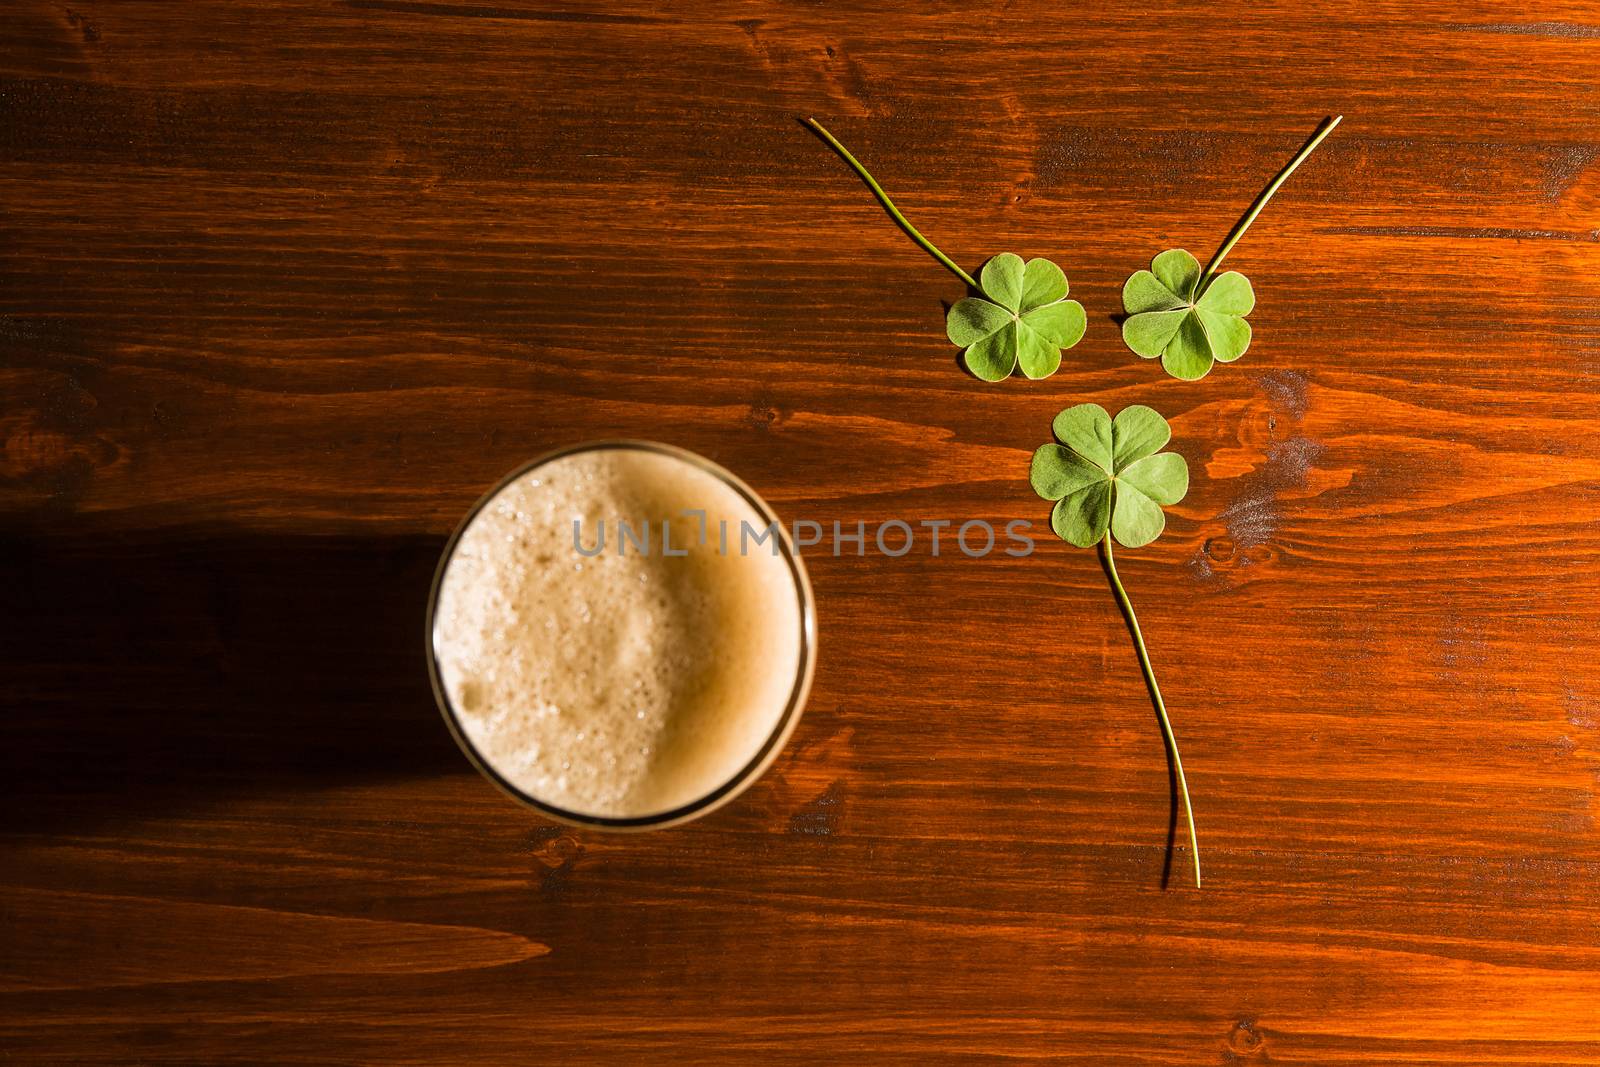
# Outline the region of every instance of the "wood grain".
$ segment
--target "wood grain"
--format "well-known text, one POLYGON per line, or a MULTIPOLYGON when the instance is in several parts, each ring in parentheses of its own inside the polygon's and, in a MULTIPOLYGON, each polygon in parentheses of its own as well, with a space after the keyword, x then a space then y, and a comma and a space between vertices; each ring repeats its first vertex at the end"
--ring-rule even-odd
POLYGON ((13 1063, 799 1062, 1416 1065, 1600 1064, 1600 691, 1592 656, 1600 635, 1600 19, 1592 3, 1174 5, 651 3, 16 0, 0 22, 0 561, 3 832, 0 1051, 13 1063), (811 554, 823 647, 812 703, 786 755, 744 799, 697 824, 652 836, 613 837, 552 827, 507 803, 467 767, 436 717, 421 656, 421 606, 443 538, 484 487, 533 453, 590 437, 643 434, 698 450, 737 470, 790 519, 1046 521, 1024 469, 1059 407, 1152 403, 1170 416, 1195 481, 1160 543, 1121 557, 1183 744, 1207 865, 1207 889, 1162 885, 1172 807, 1160 738, 1104 576, 1091 555, 1045 541, 1030 559, 811 554), (828 121, 929 236, 970 269, 1003 249, 1057 259, 1090 313, 1089 333, 1054 379, 986 386, 961 373, 941 322, 961 286, 898 233, 843 165, 795 120, 828 121), (1229 258, 1259 292, 1252 352, 1197 384, 1170 381, 1122 348, 1113 316, 1124 277, 1172 244, 1206 255, 1318 119, 1347 116, 1229 258))

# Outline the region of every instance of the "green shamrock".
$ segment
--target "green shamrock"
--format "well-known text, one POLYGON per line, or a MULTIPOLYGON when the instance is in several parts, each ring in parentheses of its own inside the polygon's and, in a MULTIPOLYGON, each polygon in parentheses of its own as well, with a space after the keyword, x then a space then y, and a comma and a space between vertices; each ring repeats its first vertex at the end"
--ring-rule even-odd
POLYGON ((1024 260, 1005 252, 990 259, 981 270, 981 283, 934 245, 909 222, 866 168, 824 127, 812 117, 804 123, 819 134, 859 176, 898 225, 915 242, 972 289, 982 293, 983 297, 966 297, 952 306, 947 317, 947 336, 964 351, 964 363, 975 376, 990 383, 1007 378, 1019 364, 1028 379, 1042 379, 1054 373, 1061 364, 1061 349, 1073 347, 1084 335, 1087 317, 1080 302, 1067 300, 1068 282, 1061 268, 1047 259, 1024 260))
POLYGON ((1030 470, 1030 484, 1040 497, 1057 502, 1052 514, 1051 527, 1061 538, 1078 547, 1091 547, 1110 534, 1125 547, 1136 548, 1153 542, 1165 529, 1163 507, 1183 500, 1190 480, 1183 456, 1159 451, 1172 437, 1168 422, 1152 408, 1136 404, 1123 409, 1113 421, 1104 408, 1090 402, 1061 411, 1051 424, 1058 443, 1045 444, 1035 451, 1030 470))
POLYGON ((1076 345, 1086 330, 1086 315, 1081 303, 1066 299, 1069 288, 1063 269, 1048 259, 1036 258, 1025 262, 1013 253, 1002 253, 987 261, 980 274, 982 297, 967 297, 953 304, 947 316, 947 333, 951 342, 964 349, 964 363, 977 378, 992 382, 1007 378, 1019 364, 1027 379, 1042 379, 1056 372, 1061 362, 1061 350, 1076 345))
POLYGON ((1217 275, 1220 265, 1285 181, 1342 120, 1338 115, 1324 119, 1310 139, 1266 187, 1230 232, 1204 271, 1188 251, 1173 248, 1155 256, 1150 269, 1137 271, 1125 282, 1123 338, 1128 347, 1143 358, 1161 357, 1164 369, 1175 378, 1192 381, 1206 376, 1215 361, 1232 362, 1244 354, 1250 345, 1253 330, 1245 318, 1253 309, 1256 301, 1250 281, 1237 271, 1217 275))
POLYGON ((1196 380, 1209 373, 1214 361, 1233 362, 1245 353, 1251 341, 1251 327, 1245 318, 1256 305, 1252 287, 1245 275, 1233 270, 1215 277, 1196 295, 1202 272, 1199 262, 1185 249, 1170 249, 1155 256, 1150 270, 1139 270, 1126 281, 1123 292, 1124 309, 1129 315, 1122 326, 1125 343, 1138 355, 1148 359, 1160 356, 1166 372, 1179 379, 1196 380))
POLYGON ((1043 444, 1033 455, 1029 480, 1037 495, 1056 502, 1051 523, 1056 534, 1077 547, 1089 547, 1098 543, 1113 591, 1129 625, 1149 693, 1156 708, 1185 808, 1196 888, 1202 881, 1195 819, 1177 741, 1136 614, 1116 569, 1112 539, 1132 548, 1144 546, 1161 535, 1166 521, 1161 507, 1179 502, 1188 490, 1188 468, 1183 456, 1158 451, 1171 439, 1170 425, 1150 407, 1135 405, 1123 409, 1113 421, 1099 404, 1086 403, 1061 411, 1051 426, 1059 443, 1043 444))

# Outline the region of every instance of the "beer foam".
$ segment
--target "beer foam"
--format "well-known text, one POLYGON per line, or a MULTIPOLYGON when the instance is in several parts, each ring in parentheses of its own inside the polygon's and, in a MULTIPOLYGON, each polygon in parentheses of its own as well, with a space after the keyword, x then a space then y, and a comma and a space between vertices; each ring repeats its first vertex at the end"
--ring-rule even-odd
POLYGON ((741 522, 760 532, 767 523, 743 496, 719 478, 682 458, 634 447, 575 452, 534 468, 501 489, 465 527, 440 582, 432 639, 441 681, 461 731, 482 760, 516 789, 575 814, 633 818, 658 814, 698 800, 734 778, 757 754, 779 723, 801 671, 801 605, 793 574, 772 540, 740 552, 741 522), (641 540, 648 522, 648 552, 618 536, 621 521, 641 540), (604 549, 591 557, 578 550, 593 550, 603 521, 604 549), (728 532, 726 554, 720 552, 722 522, 728 532), (706 512, 704 544, 700 518, 688 510, 706 512))

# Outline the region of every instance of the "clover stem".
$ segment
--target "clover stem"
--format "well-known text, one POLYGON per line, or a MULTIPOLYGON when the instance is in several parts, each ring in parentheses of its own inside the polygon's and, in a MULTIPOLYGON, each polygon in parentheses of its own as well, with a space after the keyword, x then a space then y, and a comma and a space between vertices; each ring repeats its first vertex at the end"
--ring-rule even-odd
POLYGON ((803 122, 814 130, 838 153, 866 184, 897 224, 921 247, 975 290, 980 288, 976 280, 923 236, 900 212, 887 194, 861 163, 824 127, 813 118, 808 117, 803 122))
POLYGON ((1173 763, 1184 804, 1193 860, 1196 888, 1201 887, 1201 871, 1194 817, 1178 746, 1134 609, 1121 582, 1115 567, 1111 535, 1109 531, 1101 542, 1103 557, 1118 601, 1130 625, 1140 662, 1149 692, 1155 705, 1173 763))
POLYGON ((1240 221, 1233 229, 1206 268, 1195 290, 1196 295, 1202 294, 1224 259, 1277 191, 1297 168, 1341 121, 1342 117, 1337 115, 1325 119, 1304 146, 1266 187, 1240 221))

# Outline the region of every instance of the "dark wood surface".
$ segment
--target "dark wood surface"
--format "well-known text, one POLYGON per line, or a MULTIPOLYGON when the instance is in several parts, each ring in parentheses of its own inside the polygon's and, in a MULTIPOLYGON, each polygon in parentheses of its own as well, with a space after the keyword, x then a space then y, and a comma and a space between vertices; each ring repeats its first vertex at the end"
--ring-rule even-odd
POLYGON ((3 694, 0 1057, 14 1063, 1068 1062, 1090 1064, 1600 1064, 1600 529, 1600 10, 1592 4, 1099 5, 550 3, 381 0, 12 0, 0 21, 0 690, 3 694), (501 798, 455 750, 432 704, 420 641, 425 592, 445 535, 485 486, 533 453, 591 437, 641 434, 696 449, 734 468, 791 519, 1048 519, 1026 484, 1026 461, 1059 408, 1084 400, 1160 407, 1195 478, 1160 543, 1120 556, 1183 740, 1209 881, 1194 892, 1179 847, 1165 888, 1171 800, 1162 745, 1122 621, 1094 555, 1048 541, 1028 560, 811 555, 823 640, 814 698, 790 749, 742 800, 695 825, 647 836, 604 836, 550 825, 501 798), (903 237, 839 160, 795 121, 810 113, 831 124, 930 236, 970 269, 1005 249, 1061 261, 1091 325, 1054 379, 986 386, 961 372, 941 320, 962 286, 903 237), (1114 318, 1122 279, 1172 244, 1205 256, 1325 113, 1347 117, 1229 258, 1257 285, 1256 344, 1241 362, 1185 385, 1125 351, 1114 318))

